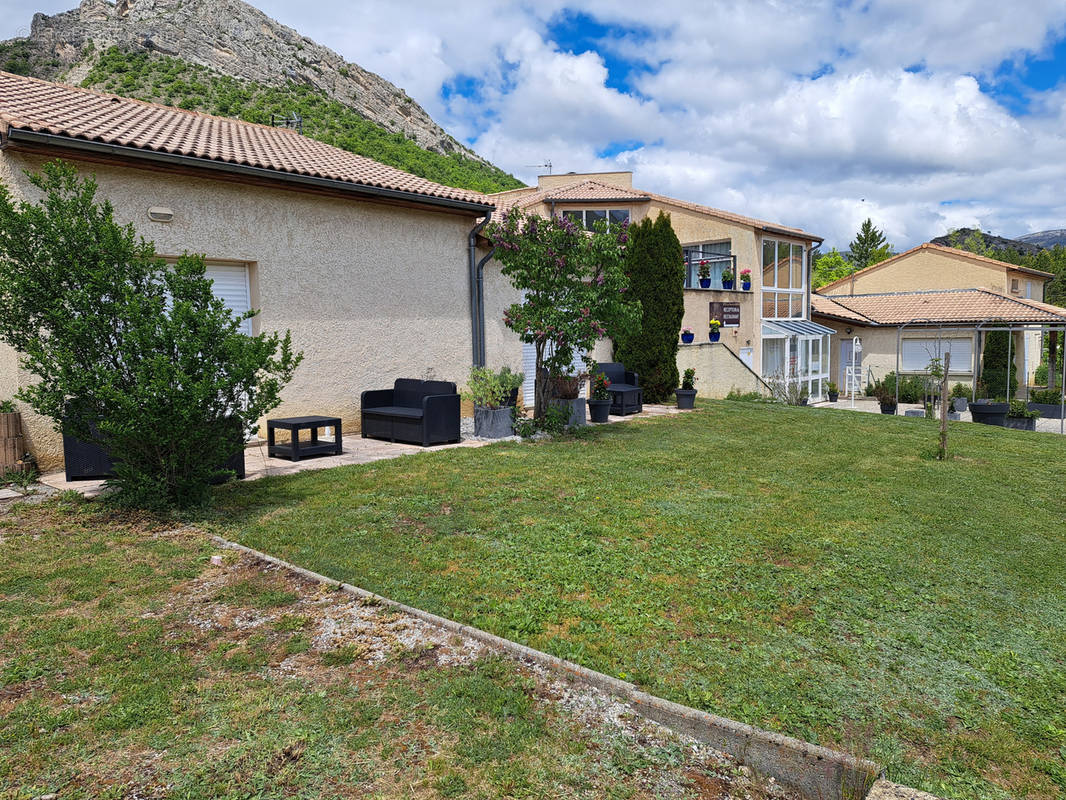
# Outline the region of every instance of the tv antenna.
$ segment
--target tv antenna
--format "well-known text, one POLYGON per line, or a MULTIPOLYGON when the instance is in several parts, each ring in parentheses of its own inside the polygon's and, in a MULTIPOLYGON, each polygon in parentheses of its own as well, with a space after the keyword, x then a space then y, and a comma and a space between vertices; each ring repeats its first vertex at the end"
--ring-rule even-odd
POLYGON ((547 158, 543 164, 531 165, 524 165, 528 168, 534 168, 547 169, 547 174, 552 175, 552 162, 547 158))

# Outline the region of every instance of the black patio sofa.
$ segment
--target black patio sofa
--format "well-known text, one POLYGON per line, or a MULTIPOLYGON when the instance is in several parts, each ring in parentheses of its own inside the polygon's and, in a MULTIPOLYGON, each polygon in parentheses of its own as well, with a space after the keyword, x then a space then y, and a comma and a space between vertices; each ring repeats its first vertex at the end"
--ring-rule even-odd
POLYGON ((626 415, 642 412, 643 400, 643 392, 639 385, 639 374, 626 370, 623 364, 616 362, 597 363, 597 370, 604 373, 610 382, 609 390, 611 398, 611 404, 610 413, 614 415, 626 415))
POLYGON ((396 379, 392 389, 372 390, 361 392, 361 434, 363 438, 383 439, 427 446, 460 441, 460 397, 453 382, 410 379, 396 379))

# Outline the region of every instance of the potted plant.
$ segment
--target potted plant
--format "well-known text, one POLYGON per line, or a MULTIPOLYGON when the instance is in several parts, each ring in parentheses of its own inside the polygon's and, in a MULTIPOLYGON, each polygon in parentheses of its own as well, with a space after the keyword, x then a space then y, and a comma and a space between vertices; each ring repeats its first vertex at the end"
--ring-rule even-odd
POLYGON ((740 278, 742 289, 745 291, 751 291, 751 271, 748 267, 740 271, 740 278))
POLYGON ((1012 400, 1009 405, 1009 409, 1004 422, 1004 427, 1021 430, 1036 431, 1036 420, 1040 415, 1040 411, 1030 410, 1025 401, 1017 400, 1012 400))
POLYGON ((825 388, 829 402, 836 403, 839 398, 839 394, 837 384, 832 381, 826 381, 825 388))
POLYGON ((970 389, 965 384, 959 383, 953 385, 950 395, 952 410, 959 413, 966 411, 968 407, 968 398, 970 394, 970 389))
POLYGON ((797 402, 798 406, 808 406, 809 392, 806 384, 803 384, 798 391, 797 402))
POLYGON ((720 332, 721 322, 718 320, 713 318, 709 320, 709 340, 712 342, 718 342, 720 338, 720 332))
POLYGON ((587 402, 589 407, 590 421, 594 423, 607 423, 611 404, 609 388, 611 382, 601 370, 592 376, 592 396, 587 402))
POLYGON ((565 427, 578 427, 586 425, 586 402, 579 397, 581 385, 584 376, 569 374, 567 375, 553 375, 548 378, 552 396, 549 402, 553 406, 565 410, 569 415, 565 427))
POLYGON ((694 406, 694 400, 697 392, 693 386, 696 380, 694 368, 688 368, 683 372, 682 384, 680 388, 675 390, 677 401, 677 407, 680 409, 692 409, 694 406))
POLYGON ((732 290, 734 287, 734 274, 732 270, 726 267, 722 272, 722 288, 726 290, 732 290))
POLYGON ((879 403, 881 414, 895 415, 897 411, 896 388, 894 382, 890 383, 877 380, 873 386, 873 394, 877 399, 879 403))
POLYGON ((698 271, 700 288, 709 289, 711 285, 710 268, 708 261, 704 260, 701 260, 698 265, 698 271))
POLYGON ((969 404, 969 408, 973 421, 984 424, 1005 427, 1007 415, 1010 409, 1009 403, 996 401, 988 398, 983 398, 969 404))
POLYGON ((501 438, 512 435, 514 418, 513 410, 517 400, 517 393, 524 376, 520 373, 513 373, 506 365, 498 372, 482 367, 476 367, 471 370, 468 386, 469 396, 474 406, 474 435, 479 438, 501 438))
POLYGON ((681 339, 683 343, 688 344, 692 343, 694 340, 694 333, 691 327, 685 327, 681 328, 681 339))

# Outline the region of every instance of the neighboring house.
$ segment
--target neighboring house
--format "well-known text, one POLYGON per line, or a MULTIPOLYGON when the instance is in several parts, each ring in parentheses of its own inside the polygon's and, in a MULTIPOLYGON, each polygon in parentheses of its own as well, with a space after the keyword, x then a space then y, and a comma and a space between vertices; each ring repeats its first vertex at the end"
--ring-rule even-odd
MULTIPOLYGON (((732 389, 766 391, 765 379, 780 378, 803 382, 812 397, 821 397, 828 374, 828 335, 832 330, 810 323, 810 251, 821 239, 802 230, 771 223, 634 188, 631 171, 539 176, 538 186, 491 195, 497 206, 496 219, 516 207, 523 213, 566 216, 587 227, 599 220, 637 222, 665 211, 683 247, 686 263, 683 325, 694 329, 696 343, 679 346, 678 368, 696 367, 699 377, 698 389, 704 396, 723 396, 732 389), (752 270, 752 291, 741 292, 739 278, 733 290, 722 290, 721 275, 726 266, 737 276, 742 269, 752 270), (711 267, 712 289, 698 289, 697 267, 702 260, 711 267), (719 344, 708 342, 709 321, 713 315, 724 323, 719 344)), ((524 365, 527 376, 526 397, 532 399, 532 347, 525 347, 524 365)), ((598 360, 611 360, 610 342, 603 342, 594 353, 598 360)), ((503 324, 495 323, 497 337, 503 324)))
POLYGON ((1042 324, 1059 324, 1064 310, 1042 303, 1046 283, 1053 278, 1052 274, 1006 263, 958 249, 926 243, 819 288, 812 299, 812 318, 835 329, 831 348, 834 380, 844 392, 852 375, 862 388, 871 380, 898 369, 903 374, 924 374, 931 357, 952 350, 952 381, 973 382, 985 334, 992 327, 1014 326, 1012 349, 1017 355, 1019 383, 1028 384, 1041 360, 1042 324))
MULTIPOLYGON (((396 377, 431 377, 465 383, 475 353, 472 302, 476 230, 493 209, 494 201, 479 193, 443 186, 283 129, 239 122, 0 72, 0 180, 18 199, 38 196, 24 174, 59 156, 99 182, 99 198, 112 201, 118 221, 132 224, 166 258, 187 252, 205 254, 216 291, 235 311, 261 310, 249 325, 251 332, 291 329, 294 347, 306 355, 274 416, 325 414, 341 417, 346 431, 358 430, 360 391, 390 386, 396 377)), ((50 421, 26 412, 23 420, 29 445, 45 469, 61 464, 61 442, 50 421)), ((18 369, 16 352, 0 344, 0 398, 9 397, 31 377, 18 369)), ((518 338, 496 331, 486 353, 490 363, 521 365, 518 338)), ((498 303, 513 302, 499 286, 498 269, 489 281, 498 303)))

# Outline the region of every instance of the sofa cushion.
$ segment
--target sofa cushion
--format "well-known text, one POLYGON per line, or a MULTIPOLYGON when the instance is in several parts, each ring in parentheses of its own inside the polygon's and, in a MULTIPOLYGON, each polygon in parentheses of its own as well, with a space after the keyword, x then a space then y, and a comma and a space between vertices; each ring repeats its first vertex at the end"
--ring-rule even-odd
POLYGON ((612 383, 608 388, 608 392, 621 392, 638 390, 640 387, 634 385, 623 383, 612 383))
POLYGON ((374 415, 386 417, 400 417, 410 419, 421 419, 423 416, 423 411, 421 407, 416 408, 401 406, 383 406, 363 410, 366 415, 374 415))
POLYGON ((456 386, 454 382, 438 381, 424 381, 416 379, 396 379, 394 383, 394 394, 393 401, 396 407, 422 408, 423 397, 434 395, 447 395, 456 394, 456 386))
POLYGON ((597 364, 597 369, 605 374, 608 380, 613 384, 620 384, 624 383, 626 378, 625 373, 626 371, 623 364, 616 362, 605 362, 597 364))

